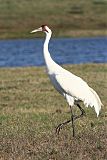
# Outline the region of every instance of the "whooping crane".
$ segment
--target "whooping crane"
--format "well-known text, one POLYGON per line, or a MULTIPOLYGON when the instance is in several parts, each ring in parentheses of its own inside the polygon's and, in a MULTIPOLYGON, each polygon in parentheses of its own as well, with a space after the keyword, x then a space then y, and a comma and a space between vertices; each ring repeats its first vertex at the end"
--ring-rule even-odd
POLYGON ((84 80, 77 76, 71 73, 54 62, 50 55, 48 48, 49 41, 51 37, 52 33, 52 32, 47 25, 42 25, 40 28, 36 29, 31 32, 32 33, 36 32, 41 31, 46 33, 46 38, 44 44, 43 50, 44 54, 44 57, 47 69, 47 72, 52 83, 57 91, 62 95, 63 95, 70 107, 71 115, 71 119, 62 123, 57 126, 56 131, 59 134, 60 131, 65 124, 72 123, 73 135, 73 136, 75 135, 74 124, 74 120, 83 116, 84 114, 85 116, 85 112, 81 107, 79 103, 81 100, 87 108, 89 106, 94 107, 97 117, 98 117, 102 104, 100 99, 97 93, 90 87, 88 85, 84 80), (80 115, 73 115, 72 108, 73 105, 75 105, 80 109, 81 113, 80 115))

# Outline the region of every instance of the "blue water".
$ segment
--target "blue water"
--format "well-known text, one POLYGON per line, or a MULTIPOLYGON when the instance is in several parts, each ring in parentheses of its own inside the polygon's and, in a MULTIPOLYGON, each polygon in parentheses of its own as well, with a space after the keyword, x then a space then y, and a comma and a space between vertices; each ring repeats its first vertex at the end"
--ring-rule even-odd
MULTIPOLYGON (((90 63, 106 63, 107 61, 107 37, 98 37, 96 38, 53 38, 50 42, 49 48, 52 58, 59 64, 71 64, 90 63)), ((42 53, 43 47, 44 39, 25 39, 21 40, 0 40, 0 67, 7 67, 36 66, 41 66, 45 65, 44 61, 43 52, 42 53)))

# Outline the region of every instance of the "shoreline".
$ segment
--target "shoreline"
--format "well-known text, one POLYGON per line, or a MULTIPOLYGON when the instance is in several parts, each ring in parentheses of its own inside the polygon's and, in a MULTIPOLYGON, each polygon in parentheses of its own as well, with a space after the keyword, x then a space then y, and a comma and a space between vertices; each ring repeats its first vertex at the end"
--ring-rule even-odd
MULTIPOLYGON (((79 64, 61 64, 60 66, 64 67, 62 68, 75 67, 80 67, 78 66, 82 67, 86 66, 87 67, 94 66, 92 67, 97 66, 99 66, 104 67, 102 66, 107 66, 107 63, 81 63, 79 64)), ((21 66, 7 67, 8 66, 4 67, 0 67, 0 70, 9 70, 7 69, 12 70, 25 70, 29 69, 27 70, 32 69, 45 69, 46 65, 42 65, 44 66, 21 66)))
MULTIPOLYGON (((73 38, 88 37, 107 37, 107 30, 103 29, 105 30, 100 29, 102 30, 96 30, 98 29, 94 30, 90 29, 88 30, 84 29, 86 30, 81 29, 79 30, 66 30, 64 29, 56 31, 57 30, 52 29, 53 33, 53 38, 62 38, 60 37, 67 38, 73 38)), ((13 31, 7 32, 8 31, 4 32, 0 31, 0 40, 17 39, 24 39, 28 38, 28 39, 36 37, 36 38, 40 38, 44 37, 42 33, 42 36, 41 34, 37 34, 35 37, 35 34, 33 35, 30 34, 30 32, 25 30, 25 32, 11 32, 13 31)))

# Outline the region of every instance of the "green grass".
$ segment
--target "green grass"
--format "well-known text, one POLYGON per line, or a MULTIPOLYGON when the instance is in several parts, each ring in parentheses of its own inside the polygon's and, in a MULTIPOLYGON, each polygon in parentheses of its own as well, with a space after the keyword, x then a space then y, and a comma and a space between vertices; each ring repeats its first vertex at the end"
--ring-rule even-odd
POLYGON ((37 28, 43 24, 47 24, 51 27, 54 32, 54 36, 72 37, 79 36, 98 36, 105 35, 107 36, 107 1, 105 0, 77 0, 73 1, 69 0, 53 0, 55 1, 43 0, 40 1, 36 0, 29 0, 31 1, 26 0, 20 1, 22 0, 0 0, 0 38, 23 38, 30 37, 29 32, 33 29, 37 28))
MULTIPOLYGON (((45 67, 17 68, 1 68, 0 71, 0 136, 0 160, 8 160, 12 159, 19 160, 50 160, 80 160, 84 159, 91 160, 105 160, 107 156, 107 149, 106 145, 107 135, 107 126, 106 128, 107 120, 107 64, 85 64, 83 65, 67 65, 63 67, 78 75, 88 82, 89 85, 95 89, 100 96, 102 101, 104 105, 98 118, 97 118, 93 108, 84 108, 86 112, 86 116, 75 122, 76 137, 74 139, 72 136, 72 129, 70 124, 62 129, 59 136, 55 134, 55 127, 60 123, 70 118, 70 113, 69 108, 66 102, 62 96, 58 93, 56 91, 51 84, 45 72, 45 67)), ((74 112, 78 114, 78 109, 74 106, 74 112)))

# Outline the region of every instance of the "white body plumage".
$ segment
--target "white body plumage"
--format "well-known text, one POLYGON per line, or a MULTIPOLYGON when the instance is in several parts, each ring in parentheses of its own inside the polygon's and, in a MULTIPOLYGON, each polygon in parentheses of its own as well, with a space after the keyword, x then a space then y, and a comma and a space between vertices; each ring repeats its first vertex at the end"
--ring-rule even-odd
POLYGON ((59 93, 63 95, 66 99, 69 105, 72 106, 76 103, 80 101, 84 101, 83 102, 86 107, 90 106, 95 108, 95 111, 98 117, 102 105, 101 101, 98 95, 93 89, 89 87, 87 83, 79 77, 66 70, 53 61, 50 55, 48 48, 49 41, 51 37, 52 32, 51 31, 47 26, 43 26, 38 29, 31 32, 42 31, 46 33, 46 37, 43 49, 45 62, 46 62, 47 70, 49 76, 52 83, 59 93))

